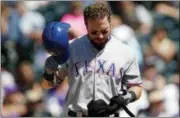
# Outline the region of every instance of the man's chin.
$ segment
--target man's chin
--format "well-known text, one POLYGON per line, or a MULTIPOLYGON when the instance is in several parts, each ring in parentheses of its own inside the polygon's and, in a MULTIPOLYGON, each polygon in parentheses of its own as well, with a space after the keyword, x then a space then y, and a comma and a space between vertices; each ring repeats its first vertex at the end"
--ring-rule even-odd
POLYGON ((97 43, 93 41, 90 42, 94 45, 94 47, 99 50, 100 50, 104 48, 106 43, 105 42, 103 43, 97 43))
POLYGON ((104 45, 105 44, 105 40, 104 42, 93 42, 97 45, 104 45))

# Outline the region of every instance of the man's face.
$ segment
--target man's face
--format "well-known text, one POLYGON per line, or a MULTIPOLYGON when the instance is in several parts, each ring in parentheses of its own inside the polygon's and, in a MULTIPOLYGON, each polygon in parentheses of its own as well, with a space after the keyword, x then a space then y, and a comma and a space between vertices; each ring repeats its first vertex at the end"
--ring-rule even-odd
POLYGON ((88 36, 89 38, 92 42, 94 44, 97 46, 101 47, 105 47, 104 46, 107 42, 109 38, 111 30, 111 26, 109 21, 108 18, 109 17, 105 17, 101 19, 94 19, 96 20, 90 19, 88 19, 87 22, 87 26, 88 36))

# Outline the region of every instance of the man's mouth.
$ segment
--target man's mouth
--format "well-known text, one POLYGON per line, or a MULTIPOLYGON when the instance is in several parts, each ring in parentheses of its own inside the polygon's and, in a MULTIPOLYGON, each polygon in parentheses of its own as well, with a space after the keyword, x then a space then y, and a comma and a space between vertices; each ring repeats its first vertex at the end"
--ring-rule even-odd
POLYGON ((96 48, 99 50, 103 49, 108 40, 91 40, 91 42, 95 47, 96 48))
POLYGON ((96 39, 94 40, 93 41, 93 42, 99 45, 103 44, 107 41, 104 39, 96 39))

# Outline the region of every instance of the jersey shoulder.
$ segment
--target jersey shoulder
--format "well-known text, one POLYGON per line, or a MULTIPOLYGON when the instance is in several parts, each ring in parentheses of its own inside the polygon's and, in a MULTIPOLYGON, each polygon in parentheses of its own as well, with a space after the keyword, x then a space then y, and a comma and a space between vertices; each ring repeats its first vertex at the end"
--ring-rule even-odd
POLYGON ((124 43, 120 40, 119 40, 116 38, 112 36, 112 41, 114 49, 118 51, 119 52, 123 53, 127 55, 131 55, 134 56, 135 54, 131 47, 128 45, 124 43))
POLYGON ((126 44, 125 44, 121 41, 113 37, 112 38, 111 44, 112 43, 109 47, 110 47, 108 53, 109 51, 112 52, 114 54, 115 52, 116 58, 121 58, 127 61, 128 63, 134 61, 136 56, 135 57, 135 52, 133 51, 131 47, 130 47, 126 44))
POLYGON ((80 38, 73 39, 70 43, 69 47, 70 55, 71 60, 79 60, 79 58, 85 56, 84 53, 85 50, 87 50, 87 45, 86 47, 87 43, 86 42, 87 38, 85 34, 84 36, 78 37, 80 38))
POLYGON ((82 44, 86 38, 86 35, 82 35, 84 36, 81 36, 77 38, 73 39, 69 41, 70 47, 71 48, 79 47, 81 44, 82 46, 82 44))

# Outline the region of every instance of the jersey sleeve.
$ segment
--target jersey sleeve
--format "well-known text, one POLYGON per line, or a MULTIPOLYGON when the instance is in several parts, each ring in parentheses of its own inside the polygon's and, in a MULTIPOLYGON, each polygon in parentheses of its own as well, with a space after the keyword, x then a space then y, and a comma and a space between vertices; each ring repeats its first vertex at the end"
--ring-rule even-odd
POLYGON ((130 60, 128 66, 128 67, 125 72, 123 79, 123 83, 128 87, 137 86, 142 86, 142 80, 141 80, 139 68, 136 57, 135 56, 134 54, 133 56, 130 60))

